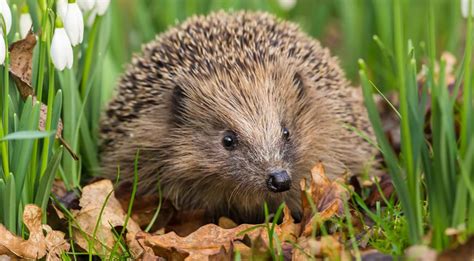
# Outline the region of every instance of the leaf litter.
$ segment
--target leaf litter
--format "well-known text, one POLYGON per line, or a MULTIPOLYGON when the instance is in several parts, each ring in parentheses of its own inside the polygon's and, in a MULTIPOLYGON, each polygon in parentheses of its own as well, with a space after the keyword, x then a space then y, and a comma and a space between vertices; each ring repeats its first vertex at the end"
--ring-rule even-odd
POLYGON ((65 251, 69 251, 69 245, 65 240, 65 236, 64 232, 52 230, 48 225, 42 225, 42 212, 39 207, 29 204, 31 205, 26 205, 23 214, 23 222, 28 230, 29 235, 27 240, 15 235, 9 231, 0 223, 0 258, 3 255, 13 258, 24 259, 38 259, 46 257, 46 260, 61 260, 60 255, 65 251))
MULTIPOLYGON (((296 223, 287 207, 283 211, 284 215, 281 223, 275 226, 274 235, 270 236, 266 226, 262 224, 236 224, 231 220, 225 217, 220 218, 218 224, 207 224, 197 227, 202 221, 202 216, 200 210, 195 213, 188 212, 191 218, 181 226, 195 227, 194 231, 179 234, 175 231, 159 229, 153 233, 144 232, 138 223, 131 219, 127 223, 125 238, 129 251, 134 258, 147 259, 159 257, 171 260, 203 260, 207 259, 224 260, 230 258, 237 252, 244 258, 270 257, 270 244, 275 246, 274 252, 291 259, 309 255, 324 257, 333 257, 350 256, 339 241, 340 237, 331 235, 314 237, 318 228, 315 225, 341 215, 350 193, 340 180, 332 181, 326 177, 323 166, 320 162, 312 171, 311 180, 302 182, 303 210, 305 214, 301 223, 296 223), (314 216, 311 204, 315 206, 319 215, 314 216), (280 245, 276 242, 269 242, 276 236, 280 240, 280 245), (302 245, 297 248, 293 245, 302 245), (190 225, 185 223, 195 223, 190 225)), ((79 203, 80 210, 71 210, 73 223, 73 230, 74 242, 83 249, 100 256, 109 256, 117 239, 113 231, 125 223, 126 215, 124 205, 116 198, 112 182, 108 180, 101 180, 84 187, 79 203)), ((158 220, 162 215, 169 220, 168 215, 165 211, 160 213, 158 220)), ((132 217, 140 217, 135 208, 132 217)), ((146 213, 153 213, 146 207, 146 213)), ((174 213, 172 219, 180 213, 174 213)), ((156 206, 156 202, 149 201, 156 206)), ((178 232, 183 230, 179 227, 178 232)))

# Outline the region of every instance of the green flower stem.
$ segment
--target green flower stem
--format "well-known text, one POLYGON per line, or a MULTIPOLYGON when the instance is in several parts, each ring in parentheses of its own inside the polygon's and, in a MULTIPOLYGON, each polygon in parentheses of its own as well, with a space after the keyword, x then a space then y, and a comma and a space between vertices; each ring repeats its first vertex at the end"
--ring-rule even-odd
MULTIPOLYGON (((48 87, 47 116, 45 130, 47 132, 51 131, 53 104, 55 93, 55 69, 53 65, 50 57, 51 43, 52 37, 51 32, 54 32, 53 28, 52 28, 47 36, 46 47, 47 45, 48 69, 49 76, 48 79, 49 80, 48 87)), ((49 158, 49 145, 52 138, 54 142, 55 136, 51 137, 53 138, 48 137, 44 139, 43 148, 42 154, 41 175, 43 174, 47 167, 48 162, 49 158)), ((51 16, 51 22, 47 24, 53 26, 54 22, 54 16, 51 16)))
MULTIPOLYGON (((39 47, 40 52, 39 55, 38 70, 38 74, 36 85, 36 89, 37 101, 42 102, 43 87, 45 70, 45 62, 47 54, 47 43, 48 39, 47 38, 48 32, 47 28, 49 24, 48 8, 46 6, 42 11, 42 33, 40 38, 39 47)), ((32 174, 31 180, 33 185, 36 178, 37 166, 38 144, 39 140, 35 140, 34 142, 31 161, 30 170, 32 174)))
MULTIPOLYGON (((2 132, 0 136, 1 137, 8 135, 9 131, 9 52, 7 47, 5 51, 4 72, 4 84, 3 89, 4 87, 3 115, 2 132)), ((2 142, 2 159, 4 171, 4 175, 8 178, 10 172, 9 167, 9 163, 8 159, 9 155, 9 142, 2 142)), ((5 46, 8 47, 8 37, 6 34, 5 22, 3 17, 1 14, 2 26, 1 31, 2 29, 4 33, 4 37, 5 46)))
POLYGON ((87 89, 87 80, 88 82, 90 76, 90 72, 94 56, 94 50, 96 43, 97 36, 101 18, 102 17, 98 16, 95 21, 93 25, 92 29, 90 33, 90 37, 88 41, 88 45, 85 59, 83 75, 81 83, 81 95, 84 100, 86 95, 87 89))
MULTIPOLYGON (((8 147, 7 148, 8 141, 0 141, 0 146, 2 157, 3 174, 4 174, 3 178, 4 180, 8 180, 10 173, 9 166, 8 147)), ((1 120, 0 123, 0 139, 4 137, 5 136, 3 132, 3 124, 1 120)))

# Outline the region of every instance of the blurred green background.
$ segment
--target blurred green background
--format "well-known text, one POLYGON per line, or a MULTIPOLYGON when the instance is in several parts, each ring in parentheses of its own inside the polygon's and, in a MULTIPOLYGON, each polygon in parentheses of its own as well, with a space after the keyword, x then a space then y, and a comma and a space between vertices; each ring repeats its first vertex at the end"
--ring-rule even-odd
MULTIPOLYGON (((197 14, 205 14, 215 10, 265 10, 282 18, 298 23, 304 31, 321 41, 323 45, 331 49, 333 54, 338 56, 349 78, 357 85, 357 60, 362 57, 372 69, 371 77, 379 87, 385 90, 396 88, 393 73, 395 68, 385 65, 390 62, 390 57, 385 57, 377 44, 373 39, 374 34, 379 37, 388 50, 393 50, 392 0, 296 0, 295 6, 288 10, 283 9, 278 0, 113 0, 112 6, 113 26, 109 52, 106 58, 106 68, 111 72, 104 75, 104 83, 111 87, 115 85, 118 77, 133 54, 139 52, 142 44, 151 40, 159 33, 190 16, 197 14)), ((426 11, 428 1, 435 2, 437 49, 450 51, 457 57, 461 57, 462 43, 463 37, 461 33, 465 23, 461 15, 460 1, 454 0, 402 0, 406 39, 412 39, 419 54, 423 52, 423 44, 428 34, 426 11)), ((105 100, 109 98, 111 88, 106 88, 109 92, 103 96, 105 100)))

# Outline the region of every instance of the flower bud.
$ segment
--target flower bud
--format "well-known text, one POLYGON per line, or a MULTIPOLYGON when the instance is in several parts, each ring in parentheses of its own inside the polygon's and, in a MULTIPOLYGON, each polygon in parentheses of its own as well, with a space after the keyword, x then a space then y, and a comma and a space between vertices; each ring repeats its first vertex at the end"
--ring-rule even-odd
POLYGON ((4 34, 0 34, 0 65, 4 65, 6 54, 6 50, 5 41, 3 35, 4 34))
POLYGON ((96 2, 96 0, 77 0, 77 2, 80 8, 85 11, 89 11, 95 6, 96 2))
POLYGON ((57 70, 61 71, 66 68, 71 69, 73 64, 73 51, 68 35, 63 27, 57 27, 54 32, 51 45, 51 58, 54 65, 57 70))
POLYGON ((30 30, 32 26, 32 19, 29 13, 27 4, 22 9, 22 11, 19 20, 20 30, 20 34, 21 38, 25 38, 25 37, 28 33, 30 30))
POLYGON ((96 10, 98 16, 100 16, 104 15, 108 8, 110 3, 110 0, 96 0, 95 10, 96 10))
POLYGON ((72 46, 75 46, 83 42, 84 25, 83 16, 81 11, 77 3, 73 2, 74 3, 69 3, 67 7, 67 11, 65 19, 63 19, 64 23, 64 27, 71 42, 72 46))
POLYGON ((68 0, 57 0, 56 3, 56 7, 57 13, 63 21, 66 17, 68 4, 68 0))
MULTIPOLYGON (((6 0, 0 0, 0 13, 3 17, 5 23, 6 33, 7 34, 8 34, 11 28, 12 22, 12 17, 10 8, 6 0)), ((3 30, 0 30, 2 34, 3 34, 3 30)))

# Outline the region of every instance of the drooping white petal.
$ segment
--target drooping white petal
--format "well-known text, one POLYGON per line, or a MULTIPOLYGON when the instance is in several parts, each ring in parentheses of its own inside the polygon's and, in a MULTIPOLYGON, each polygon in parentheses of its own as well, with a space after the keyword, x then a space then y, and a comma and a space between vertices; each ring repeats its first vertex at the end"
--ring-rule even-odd
MULTIPOLYGON (((471 0, 461 0, 461 7, 462 15, 465 19, 466 18, 469 16, 469 11, 468 13, 469 7, 469 1, 471 0)), ((471 7, 471 15, 474 16, 474 0, 472 0, 471 7)))
POLYGON ((64 27, 71 42, 72 46, 75 46, 81 43, 83 39, 84 27, 84 23, 82 13, 77 3, 69 3, 67 8, 67 12, 66 17, 63 21, 64 21, 64 27))
POLYGON ((66 17, 68 5, 68 0, 57 0, 56 3, 57 13, 63 21, 66 17))
POLYGON ((296 5, 297 1, 298 0, 278 0, 278 2, 279 4, 282 9, 287 11, 290 10, 296 5))
POLYGON ((96 0, 77 0, 77 2, 79 6, 82 10, 87 11, 91 10, 95 5, 96 4, 96 0))
POLYGON ((110 3, 110 0, 96 0, 95 10, 97 11, 97 15, 101 16, 104 15, 108 8, 110 3))
POLYGON ((6 53, 5 41, 4 40, 3 34, 0 34, 0 65, 3 65, 5 61, 6 53))
POLYGON ((21 38, 25 38, 32 26, 32 19, 29 13, 22 13, 20 16, 19 22, 20 26, 20 34, 21 38))
MULTIPOLYGON (((5 22, 6 32, 8 34, 10 30, 12 22, 12 17, 10 8, 6 0, 0 0, 0 12, 3 16, 5 22)), ((3 33, 3 31, 1 29, 0 31, 2 31, 1 33, 3 33)))
POLYGON ((53 35, 51 46, 51 58, 54 65, 56 69, 60 71, 64 70, 66 67, 71 69, 73 61, 73 52, 71 44, 68 36, 64 28, 56 28, 53 35))

